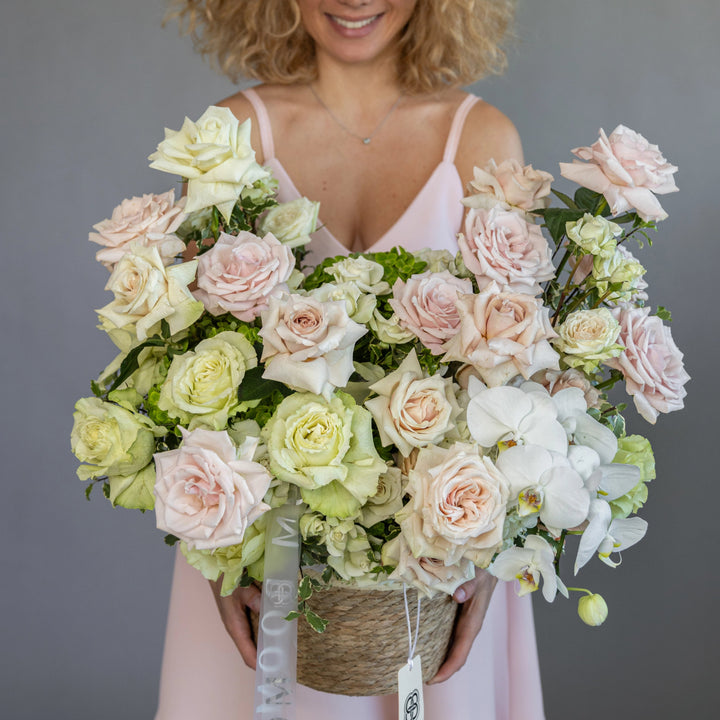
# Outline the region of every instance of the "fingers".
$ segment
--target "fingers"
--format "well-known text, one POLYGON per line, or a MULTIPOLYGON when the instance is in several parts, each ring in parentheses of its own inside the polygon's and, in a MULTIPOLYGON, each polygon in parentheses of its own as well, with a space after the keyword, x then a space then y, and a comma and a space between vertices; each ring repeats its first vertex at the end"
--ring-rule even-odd
POLYGON ((211 586, 221 618, 226 629, 248 667, 255 670, 257 655, 257 650, 254 642, 246 608, 250 609, 259 615, 261 602, 261 593, 257 587, 237 588, 231 595, 224 597, 220 595, 221 581, 210 581, 211 586))

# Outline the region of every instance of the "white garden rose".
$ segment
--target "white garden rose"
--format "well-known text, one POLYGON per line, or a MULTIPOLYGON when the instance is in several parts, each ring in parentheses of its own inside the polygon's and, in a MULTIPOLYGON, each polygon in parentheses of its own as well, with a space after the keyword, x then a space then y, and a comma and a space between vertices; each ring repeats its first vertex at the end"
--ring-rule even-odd
POLYGON ((389 319, 384 317, 379 311, 375 310, 367 323, 370 328, 377 336, 380 341, 389 345, 396 344, 402 344, 410 341, 415 338, 415 334, 409 330, 406 330, 400 323, 398 316, 394 313, 389 319))
POLYGON ((345 300, 323 302, 311 297, 294 294, 285 294, 280 297, 270 297, 268 309, 262 313, 262 328, 259 333, 263 340, 262 362, 266 363, 263 377, 284 383, 293 388, 329 397, 333 388, 343 388, 353 373, 353 350, 356 341, 367 332, 367 328, 351 320, 347 312, 345 300))
POLYGON ((168 371, 167 377, 161 388, 158 407, 192 429, 203 426, 218 430, 225 428, 229 417, 239 409, 238 388, 246 372, 257 365, 257 356, 253 347, 241 333, 226 331, 200 342, 193 350, 174 357, 168 371))
POLYGON ((304 196, 295 200, 277 205, 269 210, 260 222, 258 228, 262 235, 270 233, 282 243, 289 248, 305 245, 310 241, 310 234, 315 231, 318 217, 319 203, 311 201, 304 196))
POLYGON ((436 375, 426 378, 413 349, 395 371, 369 387, 378 395, 364 403, 373 416, 383 445, 395 445, 403 456, 408 457, 413 449, 439 443, 455 426, 455 420, 461 412, 456 400, 452 379, 436 375))
POLYGON ((588 286, 596 287, 600 296, 605 298, 606 302, 613 304, 634 303, 640 300, 647 300, 648 296, 645 291, 648 285, 643 277, 646 271, 637 259, 622 245, 617 247, 614 254, 610 258, 595 257, 592 268, 591 276, 588 280, 588 286), (621 283, 621 287, 615 291, 608 293, 609 285, 621 283))
POLYGON ((555 347, 563 356, 565 363, 571 367, 580 368, 588 374, 597 368, 599 363, 620 356, 624 347, 616 342, 620 333, 620 325, 607 308, 598 308, 570 313, 562 324, 557 328, 558 336, 553 343, 555 347))
POLYGON ((356 258, 348 258, 337 262, 325 269, 338 283, 354 283, 362 292, 374 295, 382 295, 389 294, 391 289, 388 283, 383 280, 384 270, 383 266, 367 258, 361 256, 356 258))
POLYGON ((349 282, 340 283, 326 283, 311 292, 311 296, 322 302, 341 300, 345 302, 347 313, 354 322, 365 325, 372 317, 376 307, 376 296, 363 293, 356 284, 349 282))
POLYGON ((187 203, 184 211, 188 213, 215 205, 227 221, 242 190, 267 177, 270 173, 256 163, 255 153, 250 143, 251 123, 249 119, 240 124, 229 108, 210 106, 195 123, 186 117, 182 127, 178 132, 165 128, 165 138, 148 158, 151 162, 150 167, 166 172, 178 175, 187 180, 187 203))
POLYGON ((407 491, 412 498, 396 516, 404 537, 414 556, 440 559, 447 565, 457 563, 463 558, 470 559, 476 566, 486 567, 502 544, 504 519, 509 488, 506 479, 489 458, 481 456, 475 446, 456 443, 452 448, 446 449, 431 446, 420 450, 415 467, 410 471, 407 491))
POLYGON ((381 474, 378 480, 377 492, 368 498, 367 502, 362 508, 358 522, 363 526, 369 528, 377 523, 393 517, 402 507, 402 500, 404 492, 404 479, 401 471, 398 467, 390 466, 385 473, 381 474))
POLYGON ((165 267, 157 249, 153 247, 147 248, 135 245, 117 264, 104 288, 113 292, 115 300, 97 311, 103 328, 119 348, 125 352, 159 331, 163 319, 167 322, 172 336, 192 325, 204 312, 203 304, 194 299, 187 286, 195 279, 197 260, 165 267))
POLYGON ((198 429, 191 432, 182 427, 183 442, 177 449, 155 454, 156 480, 155 490, 157 527, 180 538, 191 549, 213 549, 235 545, 243 541, 246 529, 271 507, 261 502, 270 484, 271 477, 265 468, 252 460, 259 438, 250 439, 237 449, 227 433, 198 429))

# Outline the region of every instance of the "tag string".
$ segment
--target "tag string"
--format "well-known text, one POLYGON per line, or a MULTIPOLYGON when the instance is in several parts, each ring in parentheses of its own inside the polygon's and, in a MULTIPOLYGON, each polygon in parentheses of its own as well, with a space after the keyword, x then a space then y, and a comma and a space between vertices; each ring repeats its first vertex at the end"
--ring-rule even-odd
POLYGON ((403 582, 404 603, 408 634, 409 653, 408 656, 408 664, 411 670, 413 667, 413 660, 418 639, 419 633, 419 629, 421 602, 421 597, 418 591, 417 596, 417 611, 415 631, 415 635, 414 640, 411 628, 410 614, 407 596, 407 586, 403 582))

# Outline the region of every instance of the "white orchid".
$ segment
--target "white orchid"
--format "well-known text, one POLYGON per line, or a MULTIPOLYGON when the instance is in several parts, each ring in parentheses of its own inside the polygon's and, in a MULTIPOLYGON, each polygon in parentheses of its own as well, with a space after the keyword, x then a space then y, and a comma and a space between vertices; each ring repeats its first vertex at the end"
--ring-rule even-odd
POLYGON ((469 387, 470 400, 467 411, 468 428, 474 440, 482 446, 488 448, 500 442, 504 447, 517 445, 532 444, 566 455, 568 450, 568 442, 565 430, 557 419, 557 410, 548 393, 527 392, 522 388, 505 386, 489 388, 475 378, 470 378, 469 387))
POLYGON ((593 554, 597 551, 600 560, 611 567, 615 567, 621 563, 611 560, 610 555, 615 552, 620 552, 634 545, 644 537, 647 529, 647 522, 639 517, 612 519, 612 511, 607 501, 600 499, 596 499, 591 503, 589 515, 589 524, 582 535, 579 546, 574 570, 575 574, 590 560, 593 554))
POLYGON ((561 530, 578 526, 587 519, 591 498, 582 477, 571 465, 568 459, 564 455, 549 451, 539 446, 528 445, 513 447, 500 454, 496 464, 499 470, 503 473, 510 483, 510 505, 517 504, 519 514, 523 517, 537 512, 540 519, 552 534, 558 536, 561 530))
POLYGON ((538 589, 541 577, 543 582, 542 594, 549 603, 553 601, 558 591, 567 598, 568 593, 567 589, 556 574, 553 563, 554 555, 552 548, 546 540, 538 535, 531 535, 526 539, 524 547, 512 547, 500 553, 489 567, 489 572, 501 580, 508 581, 518 579, 520 586, 518 593, 521 596, 538 589))

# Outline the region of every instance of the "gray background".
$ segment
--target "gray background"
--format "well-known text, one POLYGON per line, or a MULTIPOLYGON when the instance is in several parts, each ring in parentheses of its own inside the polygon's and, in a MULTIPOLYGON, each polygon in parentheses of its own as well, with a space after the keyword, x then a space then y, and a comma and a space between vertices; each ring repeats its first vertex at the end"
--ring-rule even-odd
MULTIPOLYGON (((1 31, 2 165, 0 202, 2 322, 3 482, 1 497, 0 716, 11 719, 151 718, 154 711, 172 559, 148 516, 113 509, 99 497, 86 504, 69 448, 72 405, 114 353, 108 340, 96 329, 93 309, 107 303, 104 273, 85 234, 124 197, 165 190, 171 181, 148 169, 144 158, 153 150, 165 126, 178 127, 184 114, 195 117, 209 104, 233 92, 231 84, 204 64, 172 27, 161 29, 161 0, 27 0, 6 5, 1 31)), ((575 602, 535 603, 548 719, 716 717, 718 695, 716 509, 717 447, 717 320, 714 270, 718 264, 717 192, 720 50, 719 0, 541 0, 521 0, 517 42, 507 75, 478 84, 474 90, 504 110, 519 127, 528 161, 552 172, 573 146, 592 143, 600 126, 609 131, 622 121, 655 142, 679 168, 680 192, 662 201, 670 213, 651 252, 641 253, 651 284, 651 301, 672 308, 674 337, 684 352, 692 379, 685 412, 662 417, 655 428, 637 419, 630 428, 651 437, 660 469, 643 516, 651 523, 648 535, 615 572, 595 562, 577 581, 605 594, 612 614, 602 630, 585 628, 575 616, 575 602)))

